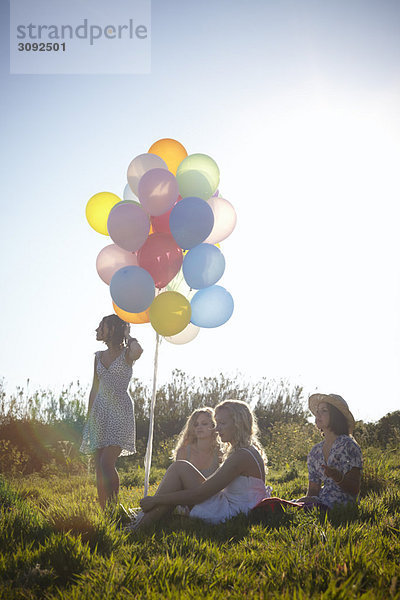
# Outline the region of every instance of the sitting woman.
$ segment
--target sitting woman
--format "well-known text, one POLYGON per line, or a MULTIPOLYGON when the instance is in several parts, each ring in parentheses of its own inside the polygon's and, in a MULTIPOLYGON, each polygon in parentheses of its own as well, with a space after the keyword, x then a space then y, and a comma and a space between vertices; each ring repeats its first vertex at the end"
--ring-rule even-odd
POLYGON ((341 396, 334 394, 313 394, 309 399, 309 408, 315 416, 315 423, 324 436, 324 440, 314 446, 309 453, 307 460, 309 479, 307 495, 297 501, 314 504, 327 508, 331 508, 336 504, 343 504, 356 501, 360 489, 362 462, 362 456, 360 448, 351 435, 354 429, 355 422, 346 402, 341 396))
POLYGON ((206 479, 218 469, 223 459, 223 449, 215 428, 214 412, 212 408, 208 407, 204 407, 195 410, 188 419, 180 435, 176 446, 172 454, 173 460, 186 460, 196 467, 203 475, 206 479))
POLYGON ((240 513, 246 513, 270 493, 265 486, 265 457, 258 441, 255 417, 245 402, 230 400, 218 405, 215 410, 216 428, 222 442, 228 445, 227 455, 223 463, 216 472, 207 479, 187 460, 178 460, 169 467, 155 495, 145 497, 140 502, 143 512, 138 515, 134 524, 129 529, 141 528, 155 522, 177 505, 187 505, 191 507, 189 516, 199 518, 210 523, 220 523, 240 513))

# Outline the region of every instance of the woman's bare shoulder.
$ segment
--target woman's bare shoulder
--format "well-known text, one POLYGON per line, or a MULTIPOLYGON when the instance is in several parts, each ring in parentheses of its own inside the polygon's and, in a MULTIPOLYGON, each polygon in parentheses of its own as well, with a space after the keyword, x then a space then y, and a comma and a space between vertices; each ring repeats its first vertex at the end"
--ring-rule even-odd
POLYGON ((187 446, 183 446, 179 448, 176 454, 176 460, 185 460, 187 456, 187 446))

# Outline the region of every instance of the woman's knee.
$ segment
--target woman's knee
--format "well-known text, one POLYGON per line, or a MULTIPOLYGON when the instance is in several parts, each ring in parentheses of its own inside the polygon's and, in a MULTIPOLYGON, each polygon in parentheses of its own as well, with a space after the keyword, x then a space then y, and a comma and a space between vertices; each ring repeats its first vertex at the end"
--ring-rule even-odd
POLYGON ((174 462, 172 466, 179 470, 183 469, 188 470, 198 470, 195 468, 193 464, 186 460, 178 460, 174 462))

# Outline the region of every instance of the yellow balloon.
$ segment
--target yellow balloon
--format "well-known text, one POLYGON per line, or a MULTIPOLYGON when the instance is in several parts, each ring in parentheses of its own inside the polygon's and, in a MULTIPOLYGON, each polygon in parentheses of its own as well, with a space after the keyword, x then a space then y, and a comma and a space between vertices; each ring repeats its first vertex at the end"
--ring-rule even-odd
POLYGON ((121 198, 115 194, 108 192, 101 192, 92 196, 89 200, 86 206, 86 217, 91 227, 100 234, 108 235, 107 224, 108 217, 111 210, 117 203, 121 202, 121 198))
POLYGON ((149 309, 139 313, 132 313, 121 309, 113 302, 112 302, 115 313, 124 321, 129 323, 136 324, 140 324, 149 323, 149 309))
POLYGON ((182 144, 174 139, 164 138, 153 143, 148 152, 156 155, 162 158, 167 165, 170 172, 176 175, 177 169, 179 165, 188 155, 186 150, 182 144))
POLYGON ((180 293, 171 291, 167 291, 159 294, 153 301, 150 307, 150 323, 157 333, 163 336, 172 336, 183 331, 190 321, 191 317, 191 306, 189 301, 180 293))

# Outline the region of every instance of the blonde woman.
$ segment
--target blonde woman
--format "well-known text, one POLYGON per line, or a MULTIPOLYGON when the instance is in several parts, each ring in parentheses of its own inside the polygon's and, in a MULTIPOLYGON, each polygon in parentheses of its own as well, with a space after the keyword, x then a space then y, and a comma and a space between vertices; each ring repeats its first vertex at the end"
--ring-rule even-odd
POLYGON ((188 419, 180 435, 176 446, 172 454, 173 460, 185 460, 189 462, 199 470, 205 478, 211 476, 219 467, 223 459, 223 452, 222 445, 215 429, 216 424, 215 422, 213 409, 209 407, 204 407, 195 410, 188 419))
POLYGON ((215 410, 216 429, 221 439, 228 447, 224 462, 216 472, 207 479, 190 463, 184 460, 178 460, 169 467, 155 495, 143 498, 140 503, 143 512, 138 515, 135 522, 128 528, 135 529, 147 526, 156 521, 177 505, 187 505, 191 507, 189 516, 199 518, 210 523, 220 523, 240 513, 246 514, 259 502, 270 495, 270 490, 265 487, 266 458, 258 441, 256 420, 248 405, 242 401, 229 400, 218 405, 215 410))

